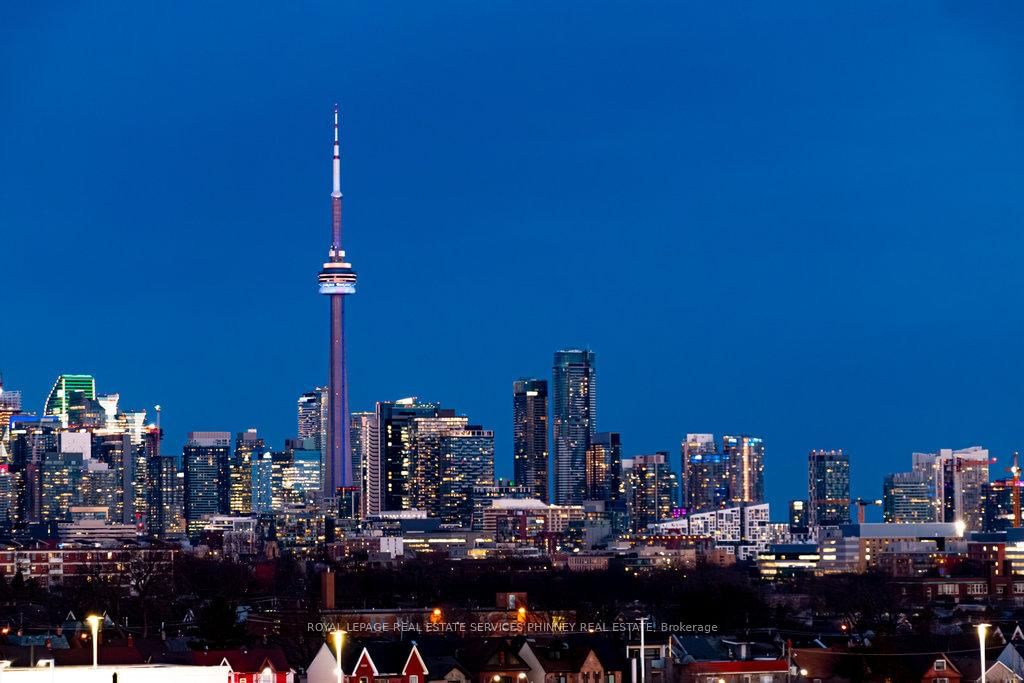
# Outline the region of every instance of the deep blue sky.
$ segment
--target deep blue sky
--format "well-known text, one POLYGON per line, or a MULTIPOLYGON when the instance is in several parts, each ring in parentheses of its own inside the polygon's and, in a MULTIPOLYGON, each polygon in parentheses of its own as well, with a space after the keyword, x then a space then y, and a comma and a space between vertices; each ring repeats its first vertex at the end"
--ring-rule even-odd
POLYGON ((807 449, 843 447, 853 454, 854 495, 879 496, 882 473, 908 467, 910 451, 984 444, 1002 459, 1024 445, 1021 290, 1024 207, 1024 47, 1019 40, 1024 8, 1018 3, 558 3, 326 3, 82 3, 6 5, 0 10, 0 363, 7 383, 38 408, 58 372, 93 372, 101 392, 119 391, 126 407, 163 404, 168 450, 179 450, 187 430, 261 428, 276 446, 293 432, 296 395, 326 379, 327 306, 314 280, 328 246, 330 109, 342 105, 346 246, 361 279, 348 316, 352 408, 410 394, 441 401, 496 430, 500 474, 510 473, 510 382, 519 375, 548 376, 554 349, 586 344, 598 354, 599 429, 620 431, 629 454, 677 448, 686 431, 750 432, 767 438, 767 486, 773 504, 804 494, 807 449))

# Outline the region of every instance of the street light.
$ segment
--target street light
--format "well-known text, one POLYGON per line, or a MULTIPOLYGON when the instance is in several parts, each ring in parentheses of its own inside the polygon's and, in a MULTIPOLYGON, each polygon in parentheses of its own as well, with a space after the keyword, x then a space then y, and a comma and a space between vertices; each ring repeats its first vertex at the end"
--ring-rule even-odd
POLYGON ((332 634, 335 646, 337 662, 337 683, 343 683, 342 658, 342 648, 345 634, 345 630, 334 630, 332 634))
POLYGON ((986 683, 986 661, 985 642, 986 632, 990 625, 986 623, 981 623, 976 626, 978 632, 980 651, 980 658, 981 670, 980 683, 986 683))
POLYGON ((98 668, 98 631, 101 617, 96 615, 91 615, 86 617, 86 621, 90 626, 92 634, 93 664, 93 668, 98 668))
POLYGON ((645 658, 646 654, 645 643, 645 638, 646 622, 648 621, 648 617, 640 617, 638 621, 640 626, 640 683, 646 683, 645 658))

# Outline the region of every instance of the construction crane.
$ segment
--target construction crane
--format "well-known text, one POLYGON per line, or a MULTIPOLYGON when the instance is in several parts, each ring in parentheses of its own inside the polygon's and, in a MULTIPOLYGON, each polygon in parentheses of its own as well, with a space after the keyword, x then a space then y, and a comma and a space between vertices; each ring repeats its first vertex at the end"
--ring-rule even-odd
POLYGON ((1021 471, 1019 464, 1019 456, 1018 452, 1014 452, 1012 458, 1012 463, 1011 467, 1007 468, 1007 472, 1012 473, 1012 486, 1011 493, 1013 513, 1013 527, 1018 529, 1021 525, 1020 475, 1021 471))
POLYGON ((882 506, 882 500, 867 500, 862 498, 858 498, 852 502, 857 508, 857 520, 858 524, 863 524, 865 521, 865 508, 869 506, 882 506))

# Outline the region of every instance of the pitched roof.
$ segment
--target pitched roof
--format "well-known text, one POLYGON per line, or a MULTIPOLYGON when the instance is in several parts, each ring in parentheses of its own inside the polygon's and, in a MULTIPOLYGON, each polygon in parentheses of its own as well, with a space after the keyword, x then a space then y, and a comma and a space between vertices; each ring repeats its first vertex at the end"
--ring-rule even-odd
POLYGON ((437 656, 425 656, 424 661, 427 668, 430 673, 431 678, 438 679, 445 677, 447 673, 453 670, 458 670, 467 677, 471 677, 469 672, 455 657, 448 655, 441 655, 437 656))
POLYGON ((546 672, 579 672, 589 655, 593 653, 605 670, 612 671, 624 671, 628 668, 621 648, 607 639, 594 634, 571 634, 561 637, 524 639, 546 672))
POLYGON ((373 641, 366 644, 365 649, 379 675, 384 676, 396 676, 402 674, 416 644, 410 641, 382 642, 373 641))
POLYGON ((517 671, 527 671, 531 668, 520 658, 515 647, 507 640, 500 638, 490 638, 469 641, 457 651, 455 656, 473 672, 496 670, 517 671))
POLYGON ((288 672, 290 668, 286 657, 280 648, 246 648, 244 649, 204 650, 191 651, 189 660, 191 664, 202 666, 215 666, 226 660, 234 672, 259 672, 269 665, 273 671, 288 672))
POLYGON ((531 643, 530 648, 546 673, 560 672, 579 672, 587 657, 591 653, 592 649, 580 643, 572 644, 566 640, 559 639, 541 643, 531 643))

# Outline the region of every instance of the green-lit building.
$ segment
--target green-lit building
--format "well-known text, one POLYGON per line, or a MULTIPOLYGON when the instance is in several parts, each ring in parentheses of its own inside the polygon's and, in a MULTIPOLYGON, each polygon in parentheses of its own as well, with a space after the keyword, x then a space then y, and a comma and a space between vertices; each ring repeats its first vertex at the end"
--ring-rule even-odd
POLYGON ((95 380, 93 376, 82 374, 61 374, 54 383, 45 405, 45 414, 59 416, 65 424, 74 399, 94 401, 96 399, 95 380))

